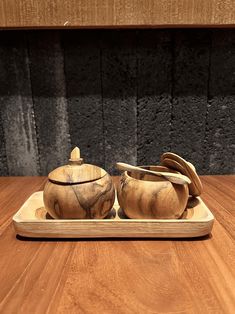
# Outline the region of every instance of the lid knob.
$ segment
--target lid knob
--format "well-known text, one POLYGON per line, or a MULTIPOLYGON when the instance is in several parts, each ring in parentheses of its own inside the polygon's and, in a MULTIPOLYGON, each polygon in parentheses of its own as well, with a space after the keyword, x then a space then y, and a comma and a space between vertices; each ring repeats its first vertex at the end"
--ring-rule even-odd
POLYGON ((77 147, 75 147, 72 151, 70 155, 69 164, 72 165, 79 165, 83 164, 83 158, 80 158, 80 149, 77 147))

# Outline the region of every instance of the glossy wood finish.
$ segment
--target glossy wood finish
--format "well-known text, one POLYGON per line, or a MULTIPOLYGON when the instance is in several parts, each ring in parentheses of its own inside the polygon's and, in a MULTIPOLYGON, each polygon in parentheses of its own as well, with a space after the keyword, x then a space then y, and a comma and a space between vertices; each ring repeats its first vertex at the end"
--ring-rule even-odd
MULTIPOLYGON (((129 218, 138 219, 177 219, 182 215, 187 205, 189 194, 188 184, 175 184, 164 178, 155 175, 137 172, 133 171, 134 172, 124 172, 121 177, 117 190, 118 199, 120 206, 129 218)), ((160 166, 147 166, 147 169, 155 171, 169 172, 168 168, 160 166)))
POLYGON ((130 171, 142 174, 150 174, 165 178, 167 180, 173 183, 185 185, 183 184, 190 184, 191 182, 189 178, 181 174, 172 172, 165 170, 165 172, 158 171, 156 168, 153 172, 153 170, 147 169, 147 167, 143 167, 135 166, 129 164, 117 162, 119 163, 116 163, 116 167, 120 170, 126 171, 130 171))
POLYGON ((44 193, 43 197, 45 206, 49 214, 54 218, 71 219, 71 218, 82 219, 98 219, 103 218, 108 215, 109 212, 112 208, 115 198, 115 189, 110 175, 107 172, 102 178, 93 181, 77 184, 67 184, 65 185, 54 183, 49 180, 47 182, 44 189, 44 193))
POLYGON ((114 204, 115 196, 115 191, 112 179, 108 173, 103 169, 97 166, 89 164, 83 164, 84 160, 80 155, 80 149, 75 146, 70 155, 69 164, 57 168, 48 174, 48 180, 44 188, 43 195, 44 204, 47 211, 51 217, 61 219, 98 219, 106 217, 114 204))
POLYGON ((129 27, 140 26, 144 27, 165 26, 198 26, 202 25, 209 26, 226 26, 235 25, 234 0, 224 0, 170 0, 166 1, 162 0, 155 1, 155 0, 142 1, 132 0, 114 0, 116 1, 105 0, 101 1, 93 0, 88 1, 84 0, 76 1, 78 0, 55 0, 49 1, 43 0, 39 1, 33 0, 2 0, 0 7, 0 27, 56 27, 60 28, 77 27, 129 27))
POLYGON ((180 172, 182 174, 188 177, 191 181, 189 185, 189 194, 193 196, 198 196, 202 194, 203 188, 202 184, 194 166, 194 165, 187 161, 185 159, 178 155, 174 153, 168 152, 162 154, 161 159, 161 164, 165 166, 180 172))
POLYGON ((234 211, 235 197, 235 176, 206 176, 201 178, 204 188, 202 198, 214 214, 216 218, 211 237, 194 240, 122 240, 106 240, 56 241, 16 239, 14 230, 11 220, 13 215, 30 195, 35 191, 42 189, 46 179, 41 177, 21 178, 0 178, 0 199, 1 203, 0 228, 0 280, 1 284, 0 295, 0 313, 7 313, 118 313, 212 313, 234 314, 235 310, 235 270, 233 266, 235 262, 235 251, 234 247, 235 233, 235 215, 234 211))
POLYGON ((203 201, 199 198, 190 200, 187 205, 187 208, 180 219, 128 219, 120 207, 116 198, 113 208, 104 219, 52 219, 48 214, 45 208, 43 200, 43 190, 32 194, 26 201, 13 217, 13 222, 15 229, 17 235, 35 238, 94 238, 141 238, 191 238, 204 236, 210 234, 213 226, 214 218, 210 211, 203 201))

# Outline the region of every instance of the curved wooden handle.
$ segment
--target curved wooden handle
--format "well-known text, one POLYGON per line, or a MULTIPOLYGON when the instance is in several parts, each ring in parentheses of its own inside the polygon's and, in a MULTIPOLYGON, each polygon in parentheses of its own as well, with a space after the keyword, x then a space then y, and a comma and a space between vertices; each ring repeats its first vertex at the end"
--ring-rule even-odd
POLYGON ((132 171, 155 175, 158 176, 163 177, 169 181, 176 184, 190 184, 191 182, 191 181, 187 176, 180 174, 168 172, 161 172, 149 170, 135 166, 129 164, 117 162, 116 165, 117 168, 122 171, 132 171))

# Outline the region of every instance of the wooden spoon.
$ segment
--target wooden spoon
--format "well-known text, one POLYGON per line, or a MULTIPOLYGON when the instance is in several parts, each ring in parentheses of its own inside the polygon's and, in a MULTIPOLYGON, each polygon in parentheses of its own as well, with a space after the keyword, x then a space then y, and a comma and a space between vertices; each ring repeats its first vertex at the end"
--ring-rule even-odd
POLYGON ((191 184, 189 186, 189 191, 190 195, 195 196, 199 196, 202 192, 203 189, 201 181, 197 174, 197 173, 194 166, 189 162, 184 159, 178 155, 170 152, 167 152, 161 155, 161 164, 179 171, 184 175, 186 175, 191 180, 191 184))
POLYGON ((189 184, 191 183, 190 179, 186 176, 180 174, 167 172, 160 172, 149 170, 139 167, 124 163, 122 163, 118 162, 117 164, 116 162, 116 167, 120 170, 125 171, 129 171, 150 174, 157 176, 163 177, 169 181, 176 184, 181 184, 181 185, 185 184, 189 184))

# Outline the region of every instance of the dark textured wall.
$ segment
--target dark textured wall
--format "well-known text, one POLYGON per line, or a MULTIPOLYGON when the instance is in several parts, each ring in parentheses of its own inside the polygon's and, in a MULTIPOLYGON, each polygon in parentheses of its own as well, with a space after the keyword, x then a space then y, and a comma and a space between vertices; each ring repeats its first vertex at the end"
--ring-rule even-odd
POLYGON ((0 31, 0 175, 44 175, 57 166, 66 163, 72 146, 78 145, 86 161, 102 166, 110 172, 115 173, 114 165, 117 160, 138 164, 158 163, 161 152, 172 151, 180 154, 194 163, 201 174, 235 173, 235 30, 183 29, 185 30, 78 30, 56 31, 0 31))

